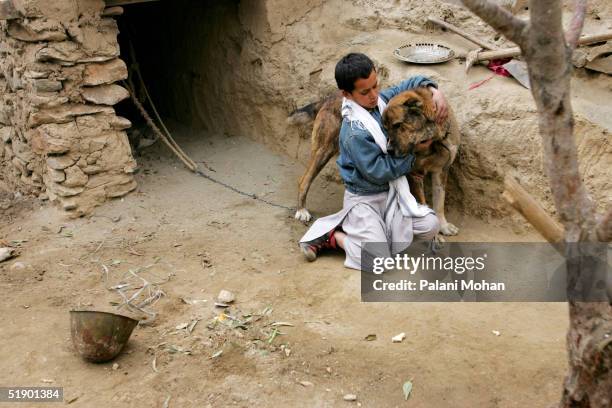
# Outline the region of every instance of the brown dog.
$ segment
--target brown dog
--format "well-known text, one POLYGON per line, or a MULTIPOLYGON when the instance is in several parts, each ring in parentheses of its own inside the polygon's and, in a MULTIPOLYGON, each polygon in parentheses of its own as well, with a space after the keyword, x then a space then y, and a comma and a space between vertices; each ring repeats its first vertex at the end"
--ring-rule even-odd
MULTIPOLYGON (((459 229, 446 221, 444 210, 445 189, 448 170, 456 156, 460 140, 458 126, 451 109, 446 121, 440 125, 435 123, 435 108, 431 92, 424 87, 403 92, 391 99, 383 115, 383 124, 388 133, 390 146, 401 154, 414 153, 416 158, 412 173, 418 175, 409 177, 411 189, 419 202, 425 204, 422 176, 432 173, 432 184, 433 208, 440 221, 442 235, 456 235, 459 229), (433 141, 422 151, 412 151, 417 144, 429 140, 433 141)), ((306 123, 310 118, 315 117, 311 140, 311 155, 306 171, 299 181, 298 192, 298 208, 295 218, 302 221, 308 221, 312 218, 305 206, 306 196, 313 180, 332 157, 338 153, 338 137, 342 121, 341 114, 342 94, 339 92, 321 101, 306 106, 292 113, 288 120, 289 124, 306 123)))
POLYGON ((408 175, 411 190, 420 203, 426 204, 423 182, 423 177, 431 172, 432 184, 432 196, 433 208, 440 222, 440 232, 445 235, 456 235, 460 229, 447 221, 445 215, 445 192, 449 169, 456 157, 460 142, 460 134, 458 124, 450 106, 447 119, 442 123, 436 123, 436 113, 431 91, 425 88, 418 89, 403 92, 391 99, 383 115, 383 125, 387 131, 390 146, 399 156, 414 152, 415 160, 412 170, 408 175), (417 144, 426 145, 423 150, 413 150, 417 144), (432 140, 429 144, 423 143, 432 140))

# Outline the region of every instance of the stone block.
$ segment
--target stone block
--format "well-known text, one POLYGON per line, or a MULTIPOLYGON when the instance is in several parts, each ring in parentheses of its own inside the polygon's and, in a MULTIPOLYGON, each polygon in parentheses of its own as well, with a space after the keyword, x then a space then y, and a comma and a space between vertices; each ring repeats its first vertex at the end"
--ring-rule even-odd
POLYGON ((14 138, 12 142, 12 146, 15 156, 27 163, 33 160, 35 156, 31 149, 29 145, 23 142, 18 138, 14 138))
POLYGON ((102 186, 108 186, 125 184, 130 182, 133 178, 132 176, 121 173, 106 172, 90 176, 86 186, 88 190, 89 189, 93 189, 102 186))
POLYGON ((49 168, 58 170, 62 170, 73 165, 78 159, 78 155, 77 157, 70 155, 60 155, 56 156, 47 156, 47 164, 49 168))
POLYGON ((129 97, 129 92, 124 88, 118 85, 113 84, 111 85, 104 85, 88 88, 90 87, 83 88, 81 91, 83 98, 89 102, 100 105, 114 105, 123 100, 129 97))
POLYGON ((79 130, 74 122, 71 122, 63 124, 51 124, 41 125, 32 132, 31 145, 33 150, 40 154, 49 153, 56 154, 65 153, 73 149, 79 138, 79 130))
POLYGON ((53 183, 52 188, 55 194, 62 197, 70 197, 75 196, 79 194, 85 190, 85 188, 81 186, 79 187, 69 187, 62 184, 54 184, 53 183))
POLYGON ((28 172, 26 166, 27 164, 28 163, 17 157, 13 157, 12 161, 11 161, 15 168, 19 170, 20 174, 25 174, 28 172))
POLYGON ((14 157, 14 153, 12 148, 10 144, 5 144, 4 149, 4 155, 6 160, 10 160, 14 157))
POLYGON ((133 125, 132 124, 129 120, 123 117, 117 116, 115 116, 109 119, 109 123, 112 129, 119 130, 124 130, 129 128, 133 125))
POLYGON ((63 86, 62 82, 54 80, 44 79, 39 79, 34 81, 33 85, 36 92, 57 92, 61 90, 63 86))
POLYGON ((49 168, 47 174, 49 179, 54 182, 56 183, 60 183, 62 182, 66 179, 66 175, 64 171, 55 169, 49 168))
POLYGON ((105 84, 110 84, 122 80, 127 79, 128 75, 128 70, 124 61, 118 58, 117 58, 105 63, 95 64, 87 64, 83 73, 83 83, 87 86, 93 86, 105 84))
POLYGON ((104 169, 100 166, 96 165, 89 165, 84 168, 83 169, 84 173, 88 175, 93 175, 101 173, 103 170, 104 169))
POLYGON ((35 58, 37 62, 57 63, 61 65, 66 65, 70 66, 78 63, 93 62, 102 62, 117 58, 119 54, 118 44, 116 49, 109 52, 105 52, 101 51, 94 54, 89 54, 76 43, 68 41, 50 43, 45 47, 36 52, 35 58))
POLYGON ((44 109, 48 109, 55 108, 62 105, 66 104, 70 101, 67 97, 53 96, 44 96, 33 94, 28 95, 29 100, 33 107, 44 109))
POLYGON ((0 20, 7 20, 21 18, 22 16, 15 7, 12 0, 0 0, 0 20))
POLYGON ((58 41, 63 41, 67 39, 66 33, 63 27, 59 23, 46 19, 36 19, 32 20, 11 21, 8 26, 8 31, 9 36, 22 41, 29 42, 58 41))
POLYGON ((137 185, 136 181, 132 179, 129 183, 109 185, 105 187, 106 196, 110 198, 115 198, 124 196, 135 189, 136 189, 137 185))
POLYGON ((41 110, 37 112, 30 114, 29 121, 29 127, 36 127, 43 124, 56 123, 66 123, 71 121, 76 117, 82 115, 88 115, 98 113, 103 113, 114 114, 114 109, 107 106, 102 106, 78 104, 66 104, 56 108, 41 110))
POLYGON ((85 185, 88 180, 88 176, 77 166, 72 166, 65 169, 66 180, 62 184, 68 187, 80 187, 85 185))
POLYGON ((1 140, 5 143, 9 143, 12 139, 14 134, 14 128, 10 126, 8 126, 0 128, 0 136, 1 140))

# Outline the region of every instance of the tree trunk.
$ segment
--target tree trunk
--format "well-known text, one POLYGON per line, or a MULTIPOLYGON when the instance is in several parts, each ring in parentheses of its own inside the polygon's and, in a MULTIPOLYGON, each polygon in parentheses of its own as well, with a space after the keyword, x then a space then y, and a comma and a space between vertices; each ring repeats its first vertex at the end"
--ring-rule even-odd
POLYGON ((570 327, 567 336, 569 367, 560 404, 561 407, 600 408, 612 408, 612 296, 606 292, 606 280, 597 297, 583 297, 585 286, 593 282, 593 275, 601 269, 596 260, 607 260, 606 246, 588 245, 583 243, 607 239, 610 235, 610 213, 600 221, 597 216, 594 205, 582 182, 578 167, 577 150, 573 135, 574 123, 570 96, 571 64, 571 55, 581 31, 586 7, 584 0, 576 0, 576 11, 567 36, 567 45, 561 21, 562 7, 560 0, 534 0, 530 2, 531 23, 527 24, 485 0, 463 0, 465 5, 500 32, 519 45, 528 64, 532 93, 539 113, 539 129, 543 144, 544 160, 558 214, 565 229, 566 255, 570 327))

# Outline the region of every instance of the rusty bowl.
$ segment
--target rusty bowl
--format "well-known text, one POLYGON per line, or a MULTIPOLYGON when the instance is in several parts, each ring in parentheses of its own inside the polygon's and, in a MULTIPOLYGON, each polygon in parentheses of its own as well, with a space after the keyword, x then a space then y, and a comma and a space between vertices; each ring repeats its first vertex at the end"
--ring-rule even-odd
POLYGON ((71 321, 71 335, 74 346, 81 356, 85 359, 92 362, 105 362, 111 360, 116 357, 127 343, 130 336, 138 321, 129 317, 108 312, 92 311, 76 311, 70 311, 71 321))

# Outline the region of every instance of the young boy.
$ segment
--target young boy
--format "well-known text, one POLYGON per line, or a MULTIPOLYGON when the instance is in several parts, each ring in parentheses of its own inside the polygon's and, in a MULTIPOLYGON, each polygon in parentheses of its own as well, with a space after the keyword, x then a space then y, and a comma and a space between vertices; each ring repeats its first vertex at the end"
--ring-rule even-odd
MULTIPOLYGON (((379 93, 377 74, 373 63, 365 54, 349 53, 336 64, 335 77, 338 87, 343 92, 343 119, 339 139, 339 155, 337 162, 345 187, 343 208, 340 212, 317 220, 300 241, 300 248, 309 261, 314 261, 322 249, 343 248, 346 253, 345 267, 360 269, 362 246, 365 242, 388 243, 384 256, 388 256, 405 248, 415 238, 431 241, 439 231, 439 222, 433 211, 413 212, 418 216, 408 216, 400 211, 392 211, 389 198, 390 184, 404 176, 411 170, 415 156, 396 157, 386 152, 386 133, 382 125, 382 110, 390 99, 401 92, 418 87, 427 87, 431 90, 437 111, 437 120, 444 121, 447 115, 447 106, 445 98, 434 82, 424 76, 415 76, 379 93)), ((415 149, 419 150, 428 147, 416 145, 415 149)))

